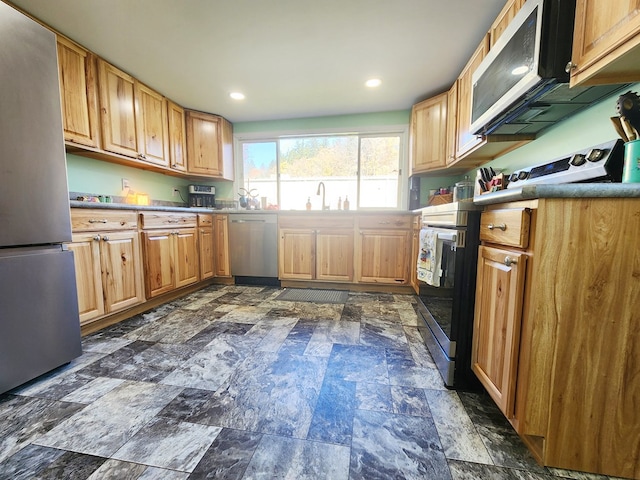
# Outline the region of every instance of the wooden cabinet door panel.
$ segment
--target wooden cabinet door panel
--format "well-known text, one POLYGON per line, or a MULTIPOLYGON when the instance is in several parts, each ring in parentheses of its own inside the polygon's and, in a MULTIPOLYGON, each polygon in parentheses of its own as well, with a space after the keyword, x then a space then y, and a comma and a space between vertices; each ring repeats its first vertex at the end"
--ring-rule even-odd
POLYGON ((375 283, 404 284, 408 282, 409 278, 408 264, 410 251, 409 231, 386 231, 360 230, 359 267, 358 282, 375 283))
POLYGON ((166 101, 163 96, 147 87, 139 82, 135 82, 136 106, 138 109, 136 116, 138 132, 138 151, 142 160, 161 166, 169 166, 169 152, 168 129, 167 106, 166 101))
POLYGON ((174 238, 175 254, 174 258, 175 272, 175 287, 178 288, 198 281, 198 275, 199 261, 197 245, 196 229, 180 229, 174 233, 174 238))
POLYGON ((137 232, 109 232, 101 235, 101 259, 103 275, 103 288, 105 297, 107 314, 135 305, 145 300, 140 277, 141 270, 140 261, 140 251, 139 238, 137 232))
POLYGON ((353 230, 343 231, 326 231, 318 230, 316 234, 316 251, 315 278, 318 280, 348 282, 353 281, 353 230))
POLYGON ((488 34, 487 34, 463 70, 458 79, 457 86, 458 105, 457 112, 457 142, 456 157, 460 158, 472 150, 483 142, 482 137, 478 137, 471 132, 472 86, 472 75, 488 52, 488 34))
POLYGON ((457 104, 458 100, 457 87, 457 80, 451 87, 447 95, 447 119, 446 142, 446 164, 448 165, 456 161, 457 137, 457 104))
POLYGON ((230 277, 231 275, 230 267, 229 246, 228 215, 214 215, 214 221, 215 225, 214 230, 215 243, 214 247, 215 271, 215 276, 220 277, 230 277))
POLYGON ((100 258, 100 236, 97 234, 74 234, 72 243, 68 245, 70 251, 74 252, 74 260, 78 300, 80 324, 82 324, 105 314, 105 310, 102 283, 102 278, 100 258))
POLYGON ((612 0, 605 2, 594 0, 578 0, 576 6, 576 17, 573 42, 572 63, 576 66, 572 72, 571 86, 593 79, 592 83, 619 83, 629 81, 636 81, 640 79, 640 68, 638 64, 640 44, 640 0, 612 0))
POLYGON ((315 231, 306 229, 280 229, 279 244, 279 278, 283 279, 302 280, 311 280, 315 278, 315 231))
POLYGON ((526 258, 525 254, 484 246, 480 246, 479 251, 473 344, 472 353, 472 368, 493 399, 508 419, 513 417, 522 310, 524 291, 524 278, 526 266, 526 258))
POLYGON ((446 163, 447 106, 447 92, 414 105, 412 111, 411 124, 412 146, 412 173, 418 173, 444 167, 446 163))
POLYGON ((57 42, 59 75, 64 136, 66 141, 70 141, 79 144, 92 147, 98 147, 98 127, 96 60, 94 55, 69 41, 63 37, 57 36, 57 42))
POLYGON ((135 82, 134 78, 119 70, 113 66, 102 60, 98 60, 100 104, 103 148, 108 151, 137 158, 139 153, 138 147, 135 96, 135 82))
POLYGON ((145 278, 147 297, 150 298, 171 291, 174 287, 173 242, 172 234, 173 230, 145 232, 143 234, 144 249, 145 278))
POLYGON ((186 151, 186 131, 184 113, 184 109, 169 100, 168 105, 168 120, 169 130, 168 134, 169 146, 169 156, 170 166, 172 169, 184 172, 187 168, 186 151))
POLYGON ((219 141, 219 131, 220 127, 218 117, 197 112, 187 112, 186 120, 187 136, 187 155, 188 169, 189 173, 202 174, 212 176, 221 176, 219 141))
POLYGON ((200 269, 200 280, 204 280, 213 277, 215 272, 214 261, 214 241, 213 228, 209 227, 210 228, 199 228, 199 247, 200 269))
POLYGON ((490 48, 493 48, 495 44, 509 24, 513 19, 524 3, 524 0, 509 0, 505 5, 492 25, 489 30, 490 48))

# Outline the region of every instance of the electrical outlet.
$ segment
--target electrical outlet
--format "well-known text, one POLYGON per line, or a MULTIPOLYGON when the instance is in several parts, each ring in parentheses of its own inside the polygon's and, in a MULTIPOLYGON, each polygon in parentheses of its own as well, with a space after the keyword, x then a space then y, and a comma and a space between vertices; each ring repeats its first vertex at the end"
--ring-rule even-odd
POLYGON ((125 190, 130 189, 130 183, 128 179, 124 178, 122 178, 122 190, 125 190))
POLYGON ((178 196, 180 191, 179 188, 174 186, 172 189, 172 197, 174 197, 178 196))

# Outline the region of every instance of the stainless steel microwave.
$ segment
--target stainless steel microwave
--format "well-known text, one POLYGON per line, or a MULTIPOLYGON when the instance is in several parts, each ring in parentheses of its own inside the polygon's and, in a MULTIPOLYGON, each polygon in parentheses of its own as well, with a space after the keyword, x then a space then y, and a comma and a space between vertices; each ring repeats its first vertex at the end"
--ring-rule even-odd
MULTIPOLYGON (((471 131, 476 134, 491 134, 504 123, 514 119, 514 115, 526 119, 522 111, 527 110, 530 117, 544 114, 544 105, 538 105, 540 97, 555 89, 560 84, 566 84, 570 78, 565 68, 571 57, 575 9, 575 0, 527 0, 482 62, 472 75, 472 108, 471 131)), ((519 133, 507 131, 498 133, 519 133)))

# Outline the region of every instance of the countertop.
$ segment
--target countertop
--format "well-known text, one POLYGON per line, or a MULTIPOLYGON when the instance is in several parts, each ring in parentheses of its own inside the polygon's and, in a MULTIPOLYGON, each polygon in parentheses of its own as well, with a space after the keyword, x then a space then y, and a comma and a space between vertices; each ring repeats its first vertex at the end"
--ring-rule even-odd
POLYGON ((341 215, 343 216, 356 214, 359 215, 379 215, 383 214, 396 215, 415 215, 416 212, 401 210, 375 209, 371 210, 327 210, 323 211, 317 210, 257 210, 235 209, 216 209, 154 205, 140 205, 117 203, 105 203, 70 200, 70 208, 130 210, 143 211, 163 211, 172 212, 233 214, 250 214, 308 215, 312 216, 325 215, 341 215))
POLYGON ((480 205, 485 205, 523 200, 527 200, 544 198, 627 198, 640 197, 640 183, 577 183, 575 184, 550 184, 530 185, 517 188, 507 189, 474 197, 473 204, 480 205))
POLYGON ((146 211, 159 211, 178 212, 201 213, 213 213, 218 211, 205 208, 199 208, 181 207, 157 205, 140 205, 117 203, 111 203, 89 202, 84 201, 70 200, 70 208, 103 209, 127 210, 146 211))

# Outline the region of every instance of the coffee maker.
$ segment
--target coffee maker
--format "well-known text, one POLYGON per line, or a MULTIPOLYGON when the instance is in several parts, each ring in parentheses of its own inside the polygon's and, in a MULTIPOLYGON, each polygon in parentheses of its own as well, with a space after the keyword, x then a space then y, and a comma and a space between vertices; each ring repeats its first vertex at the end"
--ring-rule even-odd
POLYGON ((189 185, 189 206, 192 207, 215 208, 215 187, 206 185, 189 185))

